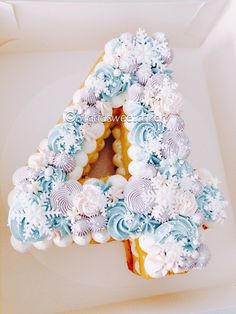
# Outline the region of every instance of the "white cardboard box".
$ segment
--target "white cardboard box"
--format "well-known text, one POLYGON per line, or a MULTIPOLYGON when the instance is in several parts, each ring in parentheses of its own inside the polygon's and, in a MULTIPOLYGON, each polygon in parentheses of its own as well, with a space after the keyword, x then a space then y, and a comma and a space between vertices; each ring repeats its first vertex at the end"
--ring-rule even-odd
POLYGON ((89 313, 198 313, 202 311, 215 310, 210 313, 236 313, 235 288, 235 213, 232 209, 236 204, 236 194, 234 181, 236 176, 235 147, 236 90, 235 86, 236 58, 236 29, 235 25, 236 1, 204 0, 177 0, 173 1, 132 1, 128 2, 62 1, 14 1, 0 2, 0 88, 1 130, 0 134, 1 152, 0 170, 1 174, 1 298, 2 314, 14 314, 85 313, 84 309, 106 304, 116 303, 111 306, 85 311, 89 313), (186 123, 186 129, 192 144, 191 162, 196 167, 204 167, 209 169, 221 179, 222 189, 230 203, 228 210, 228 219, 224 225, 209 230, 206 234, 206 240, 212 252, 212 260, 208 267, 204 270, 157 280, 147 281, 128 272, 122 245, 117 243, 81 248, 72 247, 65 249, 53 248, 45 252, 33 250, 29 253, 21 255, 11 248, 9 240, 9 232, 6 226, 7 212, 7 195, 11 188, 11 176, 15 169, 25 163, 28 157, 35 149, 41 139, 45 137, 101 52, 106 41, 125 31, 135 31, 139 26, 144 28, 150 33, 161 31, 167 33, 174 51, 175 58, 171 67, 185 99, 184 118, 186 123), (117 303, 151 296, 156 298, 122 304, 117 303), (224 308, 223 312, 215 311, 224 308))

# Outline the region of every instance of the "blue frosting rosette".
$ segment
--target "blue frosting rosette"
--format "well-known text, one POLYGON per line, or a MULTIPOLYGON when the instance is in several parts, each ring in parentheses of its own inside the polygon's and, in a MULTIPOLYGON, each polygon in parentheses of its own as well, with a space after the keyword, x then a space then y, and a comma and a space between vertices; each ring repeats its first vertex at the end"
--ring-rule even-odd
POLYGON ((191 176, 194 174, 194 170, 190 164, 187 160, 181 160, 179 159, 177 160, 173 163, 171 162, 167 159, 163 159, 158 168, 158 170, 159 172, 167 177, 167 179, 172 177, 174 176, 178 178, 179 179, 180 177, 181 179, 184 174, 189 174, 187 175, 191 176))
POLYGON ((55 153, 66 153, 73 156, 74 155, 82 149, 82 147, 84 140, 81 130, 78 128, 69 123, 61 123, 63 124, 56 125, 50 132, 48 136, 48 143, 50 150, 51 150, 55 153))
POLYGON ((204 217, 207 221, 213 221, 217 219, 217 216, 220 216, 224 217, 225 215, 224 209, 225 205, 225 200, 223 196, 217 188, 211 185, 205 185, 201 194, 197 196, 196 201, 197 199, 198 206, 204 217), (213 207, 212 203, 214 203, 213 207))
POLYGON ((150 233, 154 233, 156 229, 160 226, 160 223, 156 220, 153 217, 149 212, 148 214, 146 214, 138 215, 139 227, 138 229, 140 234, 150 233))
POLYGON ((118 201, 116 204, 111 207, 107 209, 108 222, 107 226, 109 234, 116 240, 125 240, 129 238, 131 236, 136 236, 138 232, 139 223, 135 213, 131 212, 130 210, 124 202, 125 201, 118 201))
POLYGON ((61 238, 65 238, 70 235, 71 235, 71 224, 65 217, 52 215, 52 217, 48 218, 50 227, 53 230, 59 231, 60 235, 61 238))
POLYGON ((102 63, 99 63, 96 67, 94 71, 94 74, 88 80, 94 81, 92 80, 94 79, 102 82, 100 89, 100 90, 95 91, 95 94, 99 95, 102 99, 107 100, 111 100, 112 97, 117 96, 126 90, 129 85, 130 85, 131 81, 124 81, 124 79, 122 79, 122 75, 121 71, 116 71, 115 73, 115 68, 111 65, 106 64, 102 63))
POLYGON ((48 193, 53 189, 54 185, 58 183, 58 182, 62 182, 66 181, 66 172, 59 168, 53 167, 51 166, 48 168, 45 169, 49 169, 51 173, 50 176, 47 176, 46 172, 45 174, 45 170, 42 170, 39 174, 38 179, 37 177, 37 182, 39 182, 39 185, 41 189, 41 191, 48 193))
POLYGON ((53 217, 54 213, 51 211, 50 204, 47 194, 43 193, 38 194, 22 192, 16 200, 10 209, 8 223, 12 233, 15 238, 20 241, 25 242, 35 242, 43 240, 47 238, 51 233, 50 224, 47 216, 53 217))
POLYGON ((162 224, 157 228, 154 234, 155 240, 160 243, 164 243, 168 237, 172 236, 173 237, 178 241, 182 241, 182 240, 186 241, 185 244, 185 248, 188 250, 195 250, 200 244, 199 234, 197 226, 189 219, 185 217, 181 216, 179 216, 175 219, 173 219, 162 224))
POLYGON ((164 132, 165 128, 162 122, 153 120, 148 120, 146 121, 141 121, 135 124, 131 131, 129 135, 129 140, 132 144, 145 148, 148 140, 149 140, 149 137, 152 137, 153 139, 157 138, 160 134, 164 132))

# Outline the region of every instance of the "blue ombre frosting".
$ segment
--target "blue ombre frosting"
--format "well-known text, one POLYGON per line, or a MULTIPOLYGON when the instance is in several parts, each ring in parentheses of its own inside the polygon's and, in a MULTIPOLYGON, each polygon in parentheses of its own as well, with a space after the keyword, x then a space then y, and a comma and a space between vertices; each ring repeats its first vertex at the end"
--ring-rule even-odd
MULTIPOLYGON (((214 214, 210 205, 210 208, 209 206, 211 202, 210 200, 213 199, 217 199, 218 203, 218 206, 220 206, 220 203, 225 201, 224 197, 223 196, 217 188, 211 185, 208 185, 204 186, 202 193, 198 196, 196 198, 198 205, 198 207, 202 213, 205 219, 209 221, 213 221, 214 219, 214 214)), ((224 208, 223 203, 222 205, 222 211, 224 211, 224 208)), ((216 203, 215 206, 217 206, 216 203)))
POLYGON ((140 234, 150 233, 154 233, 154 232, 160 225, 160 223, 156 220, 153 218, 151 214, 141 214, 143 215, 138 215, 137 219, 139 223, 139 230, 140 234))
POLYGON ((42 191, 48 193, 52 190, 55 184, 66 181, 66 172, 59 168, 51 167, 50 168, 52 171, 52 175, 48 177, 46 175, 44 170, 41 171, 37 180, 38 181, 42 191))
POLYGON ((177 160, 174 164, 169 162, 168 161, 167 159, 160 163, 160 167, 158 167, 159 172, 164 175, 168 178, 172 178, 170 177, 175 176, 178 178, 180 178, 184 175, 183 174, 193 175, 194 173, 194 171, 192 167, 188 161, 186 160, 177 160))
POLYGON ((44 204, 41 203, 41 198, 33 193, 22 192, 22 193, 16 200, 10 209, 8 220, 9 226, 12 233, 15 238, 20 241, 25 242, 35 242, 43 240, 47 238, 49 233, 49 229, 47 225, 48 222, 46 214, 46 207, 50 204, 46 196, 44 204), (36 211, 32 222, 32 215, 33 214, 29 215, 29 211, 35 204, 41 206, 41 210, 42 216, 44 216, 43 220, 37 217, 38 213, 36 211))
POLYGON ((138 230, 138 222, 136 218, 136 214, 131 212, 123 201, 118 201, 115 205, 107 209, 107 214, 109 219, 108 222, 107 226, 109 234, 116 240, 123 240, 127 239, 131 236, 135 236, 137 234, 138 230))
POLYGON ((82 133, 79 128, 77 128, 71 124, 69 123, 64 123, 62 124, 56 125, 50 132, 48 136, 48 143, 50 150, 51 150, 55 153, 60 153, 64 152, 73 156, 74 155, 79 151, 82 149, 82 145, 84 140, 82 133))
POLYGON ((177 218, 169 221, 165 223, 164 223, 157 228, 155 232, 155 237, 156 241, 160 243, 164 243, 168 237, 172 236, 178 241, 184 240, 186 241, 185 245, 186 249, 190 250, 195 249, 199 246, 200 242, 198 229, 196 225, 195 224, 191 222, 191 220, 182 216, 180 216, 177 218))
POLYGON ((127 85, 123 83, 121 79, 121 75, 115 75, 115 71, 114 73, 115 68, 112 66, 107 64, 101 63, 99 63, 96 67, 94 72, 93 77, 102 79, 105 83, 106 85, 106 89, 101 92, 101 97, 105 100, 110 100, 112 97, 117 96, 122 92, 124 92, 127 86, 127 85))
POLYGON ((50 227, 54 230, 55 230, 59 231, 60 235, 61 238, 65 238, 69 235, 71 234, 71 229, 70 225, 71 225, 69 221, 68 220, 61 216, 55 216, 50 219, 49 220, 50 227))
POLYGON ((13 219, 14 220, 10 220, 9 225, 12 235, 18 240, 22 242, 28 243, 32 243, 40 241, 47 239, 48 235, 48 234, 41 233, 37 227, 36 227, 33 229, 32 230, 31 235, 27 237, 25 235, 25 227, 27 223, 24 219, 20 223, 13 219))
POLYGON ((44 240, 49 238, 52 230, 56 230, 60 232, 61 237, 67 237, 71 232, 70 227, 70 223, 63 217, 58 215, 51 207, 50 201, 48 197, 48 193, 44 193, 40 192, 37 195, 33 193, 22 192, 22 193, 16 200, 10 209, 9 214, 9 221, 8 219, 9 226, 14 237, 18 240, 24 242, 35 242, 44 240), (32 213, 31 209, 34 205, 38 205, 40 208, 40 217, 38 212, 32 213), (32 215, 36 215, 33 219, 32 215), (31 211, 31 214, 28 212, 31 211))
POLYGON ((164 132, 164 126, 162 122, 152 120, 150 121, 142 121, 135 124, 131 131, 129 135, 129 141, 133 144, 137 145, 143 148, 145 148, 146 144, 149 139, 149 135, 150 136, 154 139, 158 137, 158 135, 164 132))

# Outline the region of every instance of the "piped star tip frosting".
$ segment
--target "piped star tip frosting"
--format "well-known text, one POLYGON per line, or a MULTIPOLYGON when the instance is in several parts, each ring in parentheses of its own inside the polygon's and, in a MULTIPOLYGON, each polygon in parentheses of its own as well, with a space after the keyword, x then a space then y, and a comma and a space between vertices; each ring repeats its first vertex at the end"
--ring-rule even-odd
POLYGON ((210 222, 224 221, 226 202, 217 187, 218 182, 207 170, 195 170, 187 160, 190 153, 190 142, 184 131, 184 122, 180 115, 182 108, 182 98, 169 66, 173 56, 164 33, 156 33, 150 37, 144 30, 139 29, 136 34, 125 33, 105 44, 105 52, 86 79, 84 86, 74 93, 72 105, 65 109, 61 122, 52 128, 47 137, 39 145, 37 152, 29 157, 27 165, 17 170, 13 176, 14 188, 9 195, 9 218, 8 223, 12 234, 11 243, 16 250, 23 252, 33 247, 45 250, 53 244, 60 247, 65 247, 73 243, 80 246, 97 243, 103 243, 114 240, 123 241, 126 249, 128 266, 131 271, 146 278, 158 278, 167 275, 186 272, 194 268, 201 268, 207 264, 210 256, 207 246, 203 244, 201 235, 210 222), (109 177, 97 179, 89 177, 91 164, 96 163, 100 151, 104 148, 105 140, 112 133, 114 139, 113 146, 114 153, 113 162, 116 167, 116 174, 109 177))

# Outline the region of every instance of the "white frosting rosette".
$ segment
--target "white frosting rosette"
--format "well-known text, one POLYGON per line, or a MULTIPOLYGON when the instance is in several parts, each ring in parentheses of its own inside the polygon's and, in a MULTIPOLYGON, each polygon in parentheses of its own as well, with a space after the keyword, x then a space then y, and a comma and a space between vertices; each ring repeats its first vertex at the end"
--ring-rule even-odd
POLYGON ((172 236, 163 244, 158 243, 154 245, 148 249, 147 255, 145 259, 144 265, 145 269, 149 275, 153 278, 159 278, 165 276, 169 273, 179 273, 184 262, 184 258, 187 254, 183 248, 183 244, 181 242, 177 242, 172 236))
POLYGON ((73 213, 75 213, 79 215, 85 215, 89 217, 93 216, 99 213, 104 207, 106 203, 106 199, 104 195, 102 193, 101 189, 97 186, 89 184, 84 184, 83 189, 73 200, 73 213))

